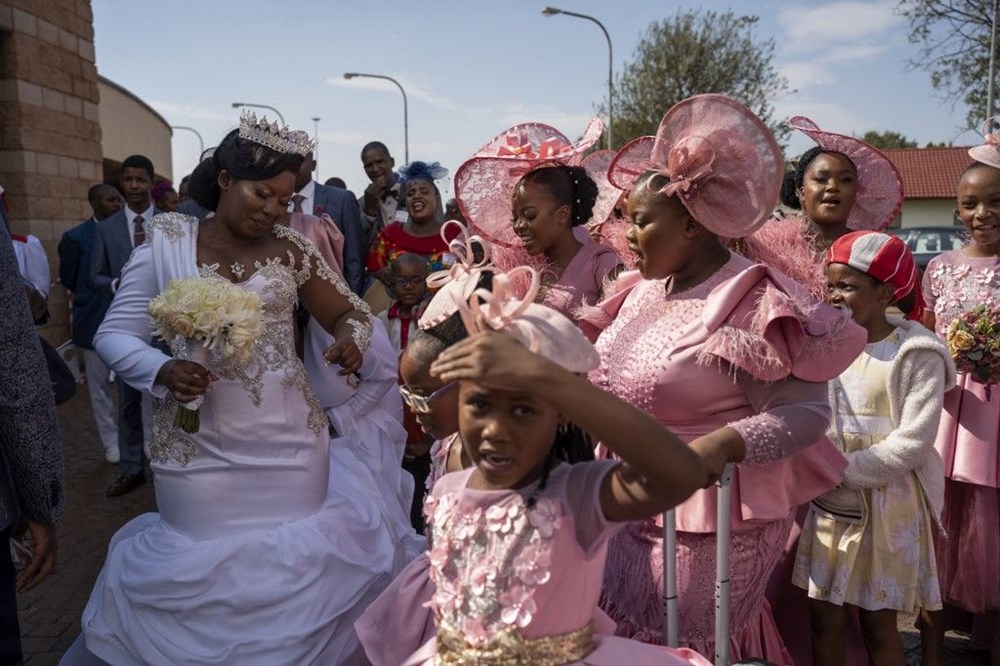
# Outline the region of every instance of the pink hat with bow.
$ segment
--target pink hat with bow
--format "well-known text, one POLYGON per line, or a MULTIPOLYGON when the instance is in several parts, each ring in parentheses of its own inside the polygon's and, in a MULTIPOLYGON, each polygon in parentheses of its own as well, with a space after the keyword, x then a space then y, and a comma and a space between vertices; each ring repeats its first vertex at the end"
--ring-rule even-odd
POLYGON ((777 202, 784 173, 783 155, 769 128, 752 112, 739 102, 721 94, 704 94, 685 99, 669 109, 661 121, 655 137, 641 137, 623 147, 610 165, 608 175, 610 182, 621 189, 631 189, 636 179, 648 170, 667 176, 668 181, 660 190, 664 195, 677 195, 696 221, 718 236, 733 238, 747 236, 767 220, 777 202))
POLYGON ((574 373, 580 374, 589 372, 600 366, 600 356, 592 344, 572 321, 554 309, 534 303, 540 284, 539 273, 530 267, 519 267, 505 273, 495 273, 491 290, 477 289, 465 300, 454 294, 455 304, 470 335, 491 330, 511 335, 531 351, 540 355, 574 373), (530 285, 525 296, 518 296, 515 283, 520 281, 522 272, 527 276, 530 285))
POLYGON ((854 230, 882 230, 895 219, 903 204, 903 183, 900 173, 892 161, 883 153, 869 144, 854 137, 821 130, 811 119, 801 116, 794 116, 787 121, 791 127, 802 132, 814 140, 824 152, 839 153, 847 157, 854 165, 857 172, 857 192, 855 202, 846 223, 848 228, 854 230))
MULTIPOLYGON (((515 185, 526 173, 539 167, 563 165, 579 166, 586 151, 598 141, 603 131, 603 122, 598 118, 593 118, 587 127, 582 138, 574 143, 553 127, 537 123, 528 123, 517 125, 499 134, 483 146, 457 170, 455 177, 455 197, 465 218, 474 229, 498 245, 521 248, 521 244, 511 225, 511 198, 515 185)), ((599 214, 595 205, 595 217, 599 214)))
POLYGON ((984 143, 978 146, 974 146, 968 150, 969 155, 976 161, 986 164, 995 168, 1000 168, 1000 131, 996 132, 989 132, 997 117, 993 117, 986 120, 981 126, 980 131, 984 138, 984 143))
POLYGON ((488 270, 491 258, 490 244, 480 236, 471 234, 467 227, 455 220, 444 221, 440 231, 441 238, 448 244, 449 252, 456 257, 456 261, 450 268, 432 273, 427 278, 427 288, 437 291, 426 307, 418 322, 418 328, 425 330, 433 327, 444 321, 458 310, 454 300, 468 301, 484 270, 488 270), (459 233, 452 240, 448 240, 448 226, 458 227, 459 233), (482 256, 478 261, 475 256, 477 244, 481 249, 482 256))

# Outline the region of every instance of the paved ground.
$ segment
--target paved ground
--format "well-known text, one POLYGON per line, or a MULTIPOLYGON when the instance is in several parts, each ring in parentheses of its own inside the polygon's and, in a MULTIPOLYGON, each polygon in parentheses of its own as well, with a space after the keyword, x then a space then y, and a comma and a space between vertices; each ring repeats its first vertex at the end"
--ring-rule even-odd
MULTIPOLYGON (((156 508, 151 482, 121 498, 105 498, 104 490, 115 473, 115 467, 104 462, 85 388, 81 387, 75 398, 59 408, 64 439, 68 493, 68 506, 59 528, 59 568, 57 573, 38 588, 22 595, 19 600, 20 617, 26 663, 32 666, 56 664, 62 654, 79 634, 79 621, 94 581, 104 560, 109 539, 120 526, 136 515, 156 508)), ((986 664, 988 660, 981 654, 970 651, 964 638, 954 635, 948 638, 943 664, 950 666, 986 664)), ((919 664, 919 639, 910 618, 900 618, 900 627, 907 650, 907 664, 919 664)))

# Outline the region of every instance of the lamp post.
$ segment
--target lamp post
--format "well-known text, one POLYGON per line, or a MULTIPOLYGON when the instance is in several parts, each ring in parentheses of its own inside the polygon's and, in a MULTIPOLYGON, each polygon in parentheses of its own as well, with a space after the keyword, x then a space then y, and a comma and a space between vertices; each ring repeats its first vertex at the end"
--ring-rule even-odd
POLYGON ((204 153, 204 143, 203 138, 199 132, 195 129, 191 127, 187 126, 182 126, 170 125, 171 129, 180 130, 184 130, 189 131, 195 134, 199 142, 200 149, 199 152, 199 156, 204 153))
POLYGON ((591 16, 574 12, 546 6, 541 10, 543 15, 548 16, 552 16, 562 14, 588 20, 596 24, 602 31, 607 41, 609 52, 608 87, 608 122, 607 131, 608 149, 612 148, 613 103, 613 49, 611 40, 608 32, 604 25, 597 19, 591 16))
POLYGON ((349 72, 342 75, 346 81, 356 77, 374 78, 386 80, 391 82, 397 86, 402 94, 403 98, 404 128, 404 154, 405 162, 409 164, 408 149, 408 105, 406 93, 403 87, 397 80, 389 76, 374 74, 349 72))
POLYGON ((318 124, 321 119, 320 117, 313 117, 312 120, 314 123, 314 145, 315 143, 313 159, 317 162, 317 169, 316 167, 317 176, 316 180, 318 180, 318 169, 319 147, 318 128, 318 124))
POLYGON ((998 15, 998 4, 997 0, 993 0, 992 4, 992 18, 989 65, 986 118, 987 118, 987 132, 991 132, 993 125, 991 119, 994 113, 995 85, 996 38, 998 15))
POLYGON ((239 102, 232 103, 232 108, 249 107, 266 109, 268 110, 273 111, 282 125, 287 126, 281 113, 274 107, 261 104, 239 102))

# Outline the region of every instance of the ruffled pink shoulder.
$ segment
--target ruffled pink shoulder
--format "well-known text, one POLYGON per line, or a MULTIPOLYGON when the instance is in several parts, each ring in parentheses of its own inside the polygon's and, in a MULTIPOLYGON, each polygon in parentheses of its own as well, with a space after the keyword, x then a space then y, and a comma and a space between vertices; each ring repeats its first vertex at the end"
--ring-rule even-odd
POLYGON ((636 270, 621 273, 616 279, 605 284, 603 291, 605 299, 594 305, 583 305, 573 312, 574 319, 589 339, 595 340, 598 335, 613 322, 622 306, 635 286, 642 281, 641 273, 636 270))
POLYGON ((708 363, 721 359, 763 381, 777 381, 790 375, 802 380, 816 382, 827 381, 839 375, 861 352, 868 338, 865 330, 851 320, 849 312, 836 309, 818 300, 806 288, 781 273, 758 263, 747 268, 715 288, 707 297, 702 320, 708 335, 701 347, 698 361, 708 363))
POLYGON ((768 221, 751 235, 735 242, 735 249, 748 258, 757 263, 763 264, 782 273, 808 288, 815 297, 823 299, 825 294, 825 275, 823 258, 814 250, 813 239, 801 216, 782 219, 773 219, 768 221))

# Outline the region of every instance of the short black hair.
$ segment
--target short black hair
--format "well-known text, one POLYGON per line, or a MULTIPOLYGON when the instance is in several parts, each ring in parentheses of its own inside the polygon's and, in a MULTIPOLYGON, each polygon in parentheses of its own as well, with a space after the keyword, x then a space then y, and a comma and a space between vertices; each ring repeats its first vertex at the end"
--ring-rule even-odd
POLYGON ((151 180, 154 176, 154 166, 150 159, 143 155, 136 154, 128 157, 121 163, 120 173, 124 173, 125 168, 136 168, 145 170, 151 180))
POLYGON ((117 194, 118 193, 117 189, 110 185, 105 183, 98 183, 88 188, 88 202, 93 203, 101 196, 101 192, 106 188, 117 194))
POLYGON ((377 149, 383 152, 387 155, 391 157, 391 154, 388 148, 383 142, 377 141, 372 141, 366 144, 365 144, 361 151, 361 155, 362 159, 364 154, 369 151, 377 149))

